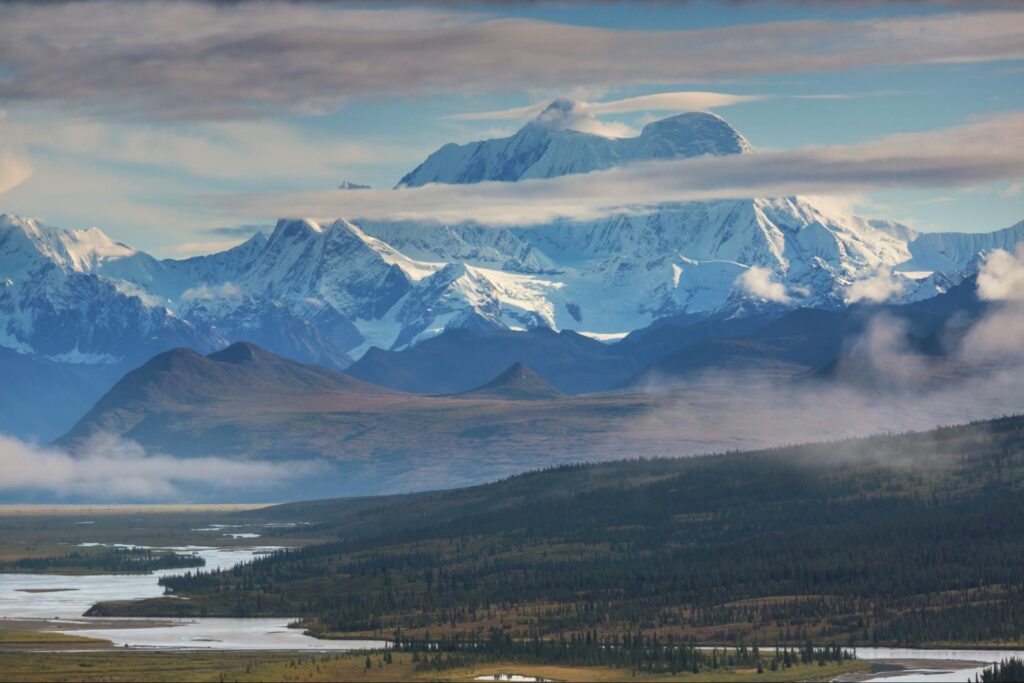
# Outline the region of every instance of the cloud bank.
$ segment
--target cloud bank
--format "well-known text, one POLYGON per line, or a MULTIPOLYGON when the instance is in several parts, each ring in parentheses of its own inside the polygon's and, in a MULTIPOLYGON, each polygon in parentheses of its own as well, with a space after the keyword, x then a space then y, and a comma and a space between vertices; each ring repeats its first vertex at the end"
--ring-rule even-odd
POLYGON ((1024 113, 1015 113, 971 124, 923 133, 890 135, 873 141, 843 146, 816 146, 776 152, 754 152, 740 155, 643 162, 590 173, 514 182, 487 182, 469 185, 433 185, 395 190, 364 190, 353 192, 260 193, 210 198, 212 207, 233 214, 272 216, 306 216, 326 221, 338 217, 393 220, 435 219, 452 223, 472 221, 487 225, 531 225, 560 219, 593 220, 616 212, 642 212, 659 203, 772 196, 848 194, 880 189, 962 187, 989 181, 1024 177, 1024 157, 1017 151, 1024 147, 1024 113))
MULTIPOLYGON (((736 95, 716 92, 696 91, 675 91, 602 102, 576 102, 577 106, 583 111, 593 115, 664 111, 691 111, 704 110, 763 99, 762 96, 746 95, 736 95)), ((549 105, 549 99, 528 106, 492 111, 455 114, 446 118, 453 120, 476 121, 503 120, 516 120, 536 117, 549 105)))
POLYGON ((310 475, 316 466, 307 462, 274 463, 213 458, 178 458, 157 454, 149 454, 137 443, 105 435, 95 436, 75 457, 60 449, 33 445, 0 434, 0 492, 23 494, 40 493, 66 498, 85 498, 98 501, 166 501, 194 499, 196 490, 221 491, 271 490, 279 483, 310 475))
POLYGON ((258 13, 231 4, 80 2, 75 3, 13 3, 0 6, 0 99, 10 103, 57 103, 74 109, 155 118, 235 118, 281 111, 313 113, 336 108, 349 98, 476 93, 501 91, 680 83, 719 78, 801 73, 884 66, 999 61, 1024 58, 1024 14, 999 10, 846 21, 783 21, 705 29, 666 31, 615 30, 522 19, 492 19, 476 13, 416 8, 359 9, 322 4, 261 3, 258 13))

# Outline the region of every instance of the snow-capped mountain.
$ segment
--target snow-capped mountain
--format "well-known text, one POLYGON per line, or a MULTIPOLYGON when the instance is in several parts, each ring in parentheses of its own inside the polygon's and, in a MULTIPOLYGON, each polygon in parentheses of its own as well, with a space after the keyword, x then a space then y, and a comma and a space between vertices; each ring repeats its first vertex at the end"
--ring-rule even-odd
POLYGON ((277 301, 245 293, 232 283, 253 268, 254 257, 267 247, 267 239, 258 234, 242 245, 222 253, 185 260, 159 260, 109 238, 98 229, 66 230, 44 226, 37 221, 3 214, 0 225, 0 346, 64 363, 83 365, 132 365, 165 349, 183 346, 211 352, 238 338, 252 339, 302 360, 343 366, 351 362, 344 350, 325 340, 318 326, 277 301))
POLYGON ((567 127, 580 115, 574 101, 559 98, 513 136, 459 145, 447 144, 432 154, 418 167, 401 179, 398 187, 410 187, 433 183, 475 183, 488 180, 511 181, 533 178, 547 178, 604 169, 633 161, 744 153, 752 149, 746 139, 715 114, 695 112, 671 117, 646 125, 639 136, 630 138, 610 138, 583 132, 567 127))
MULTIPOLYGON (((108 238, 100 230, 61 230, 9 215, 0 219, 0 346, 70 362, 106 362, 185 344, 205 352, 243 338, 302 361, 343 367, 373 346, 399 350, 450 328, 573 329, 600 339, 614 339, 664 316, 686 312, 737 315, 774 308, 841 308, 851 301, 851 288, 858 280, 881 279, 898 302, 928 298, 962 280, 986 249, 1011 247, 1024 239, 1024 223, 989 234, 920 234, 897 223, 828 212, 804 198, 786 197, 660 205, 646 214, 614 215, 601 220, 501 229, 472 224, 446 225, 435 221, 279 220, 271 235, 258 234, 239 246, 217 254, 182 260, 159 260, 108 238)), ((506 181, 581 173, 639 160, 752 153, 750 143, 718 116, 700 113, 683 114, 648 124, 636 138, 608 138, 567 127, 579 113, 571 102, 559 100, 510 138, 442 147, 399 183, 506 181)))
POLYGON ((33 220, 0 215, 0 345, 25 353, 33 353, 68 363, 116 363, 127 357, 137 358, 169 345, 207 346, 211 343, 208 333, 176 315, 146 289, 137 285, 153 259, 109 238, 96 228, 81 231, 46 228, 33 220), (117 277, 100 275, 106 264, 124 262, 117 277))

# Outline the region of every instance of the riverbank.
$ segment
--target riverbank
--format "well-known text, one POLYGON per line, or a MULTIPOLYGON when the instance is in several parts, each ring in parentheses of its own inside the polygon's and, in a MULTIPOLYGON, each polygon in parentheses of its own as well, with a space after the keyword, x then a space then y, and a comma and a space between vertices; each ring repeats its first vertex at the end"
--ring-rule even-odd
POLYGON ((846 662, 820 667, 816 664, 760 674, 755 671, 726 669, 698 674, 657 675, 621 669, 548 665, 531 665, 509 662, 490 662, 439 671, 419 666, 410 653, 394 653, 390 660, 377 653, 324 654, 297 656, 293 653, 187 652, 112 651, 102 652, 0 653, 0 681, 50 682, 79 681, 138 681, 142 683, 162 683, 166 681, 378 681, 473 681, 497 674, 515 674, 524 678, 572 682, 634 681, 639 683, 661 681, 710 681, 714 682, 754 680, 775 683, 830 679, 863 666, 856 662, 846 662))

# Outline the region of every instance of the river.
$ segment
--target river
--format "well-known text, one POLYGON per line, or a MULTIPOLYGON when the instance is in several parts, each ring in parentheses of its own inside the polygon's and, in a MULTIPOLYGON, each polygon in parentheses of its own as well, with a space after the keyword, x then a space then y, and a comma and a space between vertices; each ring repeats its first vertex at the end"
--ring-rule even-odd
MULTIPOLYGON (((342 640, 320 640, 305 635, 298 629, 290 629, 286 618, 212 618, 178 619, 92 618, 82 616, 95 602, 159 597, 165 593, 157 583, 160 576, 182 572, 179 568, 146 574, 126 575, 0 574, 0 619, 46 620, 53 626, 49 630, 107 639, 119 647, 192 649, 341 651, 385 647, 386 641, 342 640)), ((1024 657, 1024 650, 940 650, 905 648, 856 648, 858 658, 876 663, 909 666, 908 670, 879 672, 867 679, 863 674, 849 680, 869 680, 876 683, 923 681, 938 683, 971 681, 983 669, 977 663, 990 664, 1011 656, 1024 657)), ((279 548, 272 545, 230 549, 205 546, 184 546, 172 550, 197 553, 206 560, 205 571, 226 568, 279 548)))
MULTIPOLYGON (((95 602, 159 597, 165 592, 158 584, 159 576, 182 573, 182 569, 170 569, 147 574, 76 575, 0 573, 0 619, 45 620, 53 625, 48 630, 107 639, 117 646, 161 648, 247 650, 349 650, 385 647, 386 641, 336 640, 321 640, 304 635, 300 629, 288 629, 288 618, 259 618, 243 619, 221 618, 170 619, 92 618, 82 616, 95 602), (156 622, 160 625, 142 627, 156 622)), ((179 552, 195 552, 206 560, 205 570, 227 568, 278 548, 271 546, 259 546, 229 549, 203 546, 187 546, 172 549, 179 552)))
POLYGON ((924 681, 931 683, 938 683, 974 681, 985 667, 1010 657, 1024 658, 1024 651, 1015 650, 928 649, 876 647, 858 647, 855 651, 859 659, 882 664, 898 664, 908 668, 903 671, 893 671, 876 674, 869 678, 860 678, 855 680, 868 680, 874 683, 880 683, 924 681), (977 666, 978 661, 985 665, 977 666))

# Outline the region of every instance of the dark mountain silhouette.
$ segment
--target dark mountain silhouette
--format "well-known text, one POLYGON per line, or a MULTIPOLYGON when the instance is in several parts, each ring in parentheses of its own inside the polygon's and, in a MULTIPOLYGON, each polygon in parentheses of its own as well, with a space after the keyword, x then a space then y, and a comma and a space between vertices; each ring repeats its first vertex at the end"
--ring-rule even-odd
POLYGON ((459 397, 472 398, 490 398, 504 400, 540 400, 557 398, 563 396, 542 377, 521 362, 516 362, 506 370, 489 382, 475 389, 455 395, 459 397))
POLYGON ((284 404, 289 395, 317 393, 347 393, 359 395, 379 395, 393 392, 325 368, 297 363, 248 342, 238 342, 206 356, 187 348, 178 348, 157 355, 141 366, 129 372, 98 400, 95 404, 57 443, 70 446, 97 432, 104 432, 131 437, 154 420, 162 420, 164 415, 245 396, 252 398, 261 397, 284 404))

